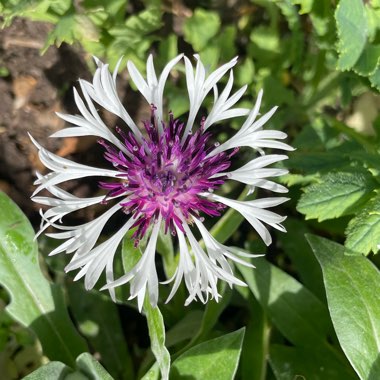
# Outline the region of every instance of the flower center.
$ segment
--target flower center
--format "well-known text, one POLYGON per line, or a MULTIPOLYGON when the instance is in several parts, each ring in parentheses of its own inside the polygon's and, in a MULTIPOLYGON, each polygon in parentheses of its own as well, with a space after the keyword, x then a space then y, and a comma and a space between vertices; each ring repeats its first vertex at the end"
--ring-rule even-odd
POLYGON ((143 123, 147 134, 140 143, 136 140, 133 134, 126 134, 117 127, 117 131, 122 138, 125 150, 121 151, 109 145, 103 141, 99 141, 106 149, 105 158, 113 164, 120 172, 123 182, 100 183, 101 187, 109 190, 107 197, 127 195, 127 200, 121 204, 126 213, 133 213, 136 219, 134 226, 138 227, 134 234, 135 239, 139 239, 143 236, 150 224, 154 223, 160 215, 165 222, 165 233, 169 230, 175 235, 175 224, 184 232, 182 225, 182 219, 188 220, 192 214, 199 217, 201 212, 211 216, 220 216, 220 210, 225 207, 219 203, 210 201, 201 194, 208 192, 212 192, 225 182, 223 177, 212 178, 215 174, 225 171, 230 165, 230 159, 235 151, 228 155, 224 152, 207 157, 215 146, 208 147, 207 143, 212 134, 204 132, 202 126, 193 134, 189 134, 182 143, 181 140, 184 124, 178 120, 174 120, 171 114, 168 123, 164 124, 160 134, 157 125, 157 121, 152 107, 152 119, 143 123))

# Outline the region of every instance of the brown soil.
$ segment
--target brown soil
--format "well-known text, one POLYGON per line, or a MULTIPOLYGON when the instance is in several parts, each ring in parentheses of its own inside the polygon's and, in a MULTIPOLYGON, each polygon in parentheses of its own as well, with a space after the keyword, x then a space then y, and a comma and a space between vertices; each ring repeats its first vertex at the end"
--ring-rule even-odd
POLYGON ((65 155, 71 154, 76 143, 74 139, 66 139, 62 141, 47 138, 50 134, 62 128, 64 124, 54 113, 58 111, 73 111, 74 106, 71 94, 71 87, 79 77, 89 78, 89 73, 83 55, 79 50, 63 44, 59 49, 51 46, 42 57, 40 53, 51 26, 45 23, 32 22, 21 19, 15 19, 11 26, 0 31, 0 67, 7 70, 8 74, 0 78, 0 91, 1 95, 0 110, 0 188, 12 197, 29 217, 34 217, 38 207, 30 201, 36 171, 45 171, 38 159, 36 151, 28 136, 28 132, 34 136, 39 142, 50 150, 65 155))

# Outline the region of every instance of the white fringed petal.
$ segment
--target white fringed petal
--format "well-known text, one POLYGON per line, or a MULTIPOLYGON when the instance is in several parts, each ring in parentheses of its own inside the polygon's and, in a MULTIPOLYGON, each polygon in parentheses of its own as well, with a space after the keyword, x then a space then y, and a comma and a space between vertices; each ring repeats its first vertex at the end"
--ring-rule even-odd
POLYGON ((250 186, 250 193, 252 193, 255 189, 257 187, 280 193, 285 193, 289 191, 286 187, 266 179, 270 177, 276 177, 284 175, 288 173, 288 170, 279 168, 265 168, 269 165, 289 158, 285 155, 277 155, 273 154, 271 155, 267 155, 255 158, 236 170, 229 172, 220 172, 213 176, 214 177, 226 176, 229 179, 241 182, 250 186))
POLYGON ((259 111, 263 92, 260 91, 255 105, 242 126, 234 136, 219 146, 211 151, 208 157, 210 157, 221 152, 238 147, 250 147, 258 151, 263 155, 263 148, 270 148, 291 151, 295 149, 290 146, 277 140, 285 139, 287 136, 284 132, 272 130, 262 130, 263 125, 271 118, 278 107, 274 107, 259 119, 255 121, 259 111))
POLYGON ((44 148, 29 134, 29 136, 33 143, 38 149, 39 158, 44 165, 51 170, 53 171, 44 176, 40 176, 35 182, 36 185, 39 185, 32 195, 33 196, 38 193, 43 189, 59 184, 66 181, 81 178, 92 176, 96 176, 116 178, 120 173, 117 171, 91 167, 86 165, 79 164, 73 161, 64 158, 50 152, 44 148))
POLYGON ((132 61, 128 61, 127 64, 128 70, 131 77, 137 88, 149 104, 154 104, 156 111, 157 123, 160 135, 162 133, 163 109, 163 93, 166 82, 170 72, 183 56, 183 54, 180 54, 169 62, 165 67, 162 72, 159 79, 157 81, 157 76, 155 70, 153 60, 153 56, 149 55, 147 62, 147 80, 145 80, 132 61))
POLYGON ((93 105, 90 98, 110 112, 111 112, 120 117, 132 131, 135 135, 138 141, 141 141, 142 135, 139 129, 126 110, 124 106, 123 106, 117 93, 116 84, 117 71, 120 65, 120 59, 113 74, 110 73, 108 64, 103 64, 100 60, 96 60, 98 67, 94 75, 93 83, 83 80, 79 81, 84 95, 89 106, 93 110, 93 105))
MULTIPOLYGON (((193 126, 195 118, 203 101, 209 92, 226 73, 229 70, 237 63, 237 57, 236 57, 213 72, 206 78, 206 70, 198 55, 194 55, 197 61, 195 73, 191 61, 186 57, 184 57, 185 63, 186 79, 190 103, 188 120, 184 132, 182 139, 184 141, 191 130, 193 126)), ((217 118, 216 114, 213 118, 217 118)))
POLYGON ((145 297, 146 289, 148 288, 150 302, 154 308, 157 304, 158 300, 158 279, 155 264, 155 253, 158 235, 161 223, 161 217, 159 217, 158 222, 154 226, 147 246, 139 262, 127 273, 115 281, 109 283, 100 290, 109 289, 131 282, 131 287, 130 292, 131 294, 129 299, 138 298, 138 306, 140 311, 142 310, 143 302, 145 297))
POLYGON ((244 86, 233 95, 229 98, 233 83, 233 72, 231 69, 230 73, 230 77, 223 91, 219 97, 217 94, 217 89, 215 85, 214 90, 214 104, 208 116, 205 121, 204 128, 206 131, 211 125, 226 119, 248 115, 250 109, 231 109, 231 107, 237 103, 241 98, 245 92, 248 86, 244 86))
POLYGON ((271 245, 272 239, 268 230, 262 222, 263 222, 280 231, 286 232, 285 228, 280 224, 287 218, 265 209, 270 207, 274 207, 288 200, 288 198, 281 197, 258 199, 250 201, 237 201, 214 194, 210 193, 205 194, 210 200, 212 200, 219 202, 236 210, 250 223, 260 236, 266 245, 271 245))

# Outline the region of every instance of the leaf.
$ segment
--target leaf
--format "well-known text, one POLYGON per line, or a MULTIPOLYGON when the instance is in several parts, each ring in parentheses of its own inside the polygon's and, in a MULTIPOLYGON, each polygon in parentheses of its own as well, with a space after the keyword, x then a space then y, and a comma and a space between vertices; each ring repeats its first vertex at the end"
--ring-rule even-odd
POLYGON ((71 283, 68 287, 68 295, 70 300, 71 310, 75 319, 79 325, 82 333, 88 340, 94 350, 99 353, 102 362, 114 378, 127 380, 134 378, 132 360, 125 340, 118 313, 117 305, 111 301, 109 297, 94 290, 90 291, 86 291, 81 283, 71 283), (84 327, 89 325, 92 327, 88 334, 85 333, 84 327))
POLYGON ((354 67, 353 70, 360 75, 365 76, 369 76, 373 74, 377 68, 379 64, 380 60, 380 45, 367 45, 364 50, 354 67))
POLYGON ((379 68, 369 77, 371 85, 374 87, 379 91, 380 91, 380 68, 379 68))
POLYGON ((168 348, 178 343, 192 338, 195 336, 201 325, 203 313, 199 310, 193 310, 195 311, 190 311, 186 313, 183 319, 182 319, 166 333, 166 344, 168 348))
POLYGON ((363 254, 367 255, 371 251, 375 253, 378 251, 378 244, 380 244, 380 195, 378 195, 371 199, 359 213, 356 217, 352 219, 348 225, 346 232, 347 238, 345 244, 346 248, 359 254, 363 254))
POLYGON ((71 368, 60 362, 56 361, 52 361, 39 368, 22 379, 25 380, 42 380, 40 379, 58 380, 65 379, 66 375, 73 372, 71 368))
POLYGON ((335 13, 338 37, 338 48, 339 56, 337 68, 342 71, 351 69, 359 59, 364 49, 366 43, 368 32, 368 25, 366 16, 366 12, 363 0, 340 0, 335 13))
POLYGON ((183 29, 185 41, 191 44, 194 50, 198 52, 202 51, 208 44, 208 43, 219 31, 221 22, 218 13, 210 11, 205 10, 201 8, 197 8, 192 16, 186 20, 183 29))
POLYGON ((380 274, 378 270, 369 260, 362 256, 354 257, 345 255, 345 250, 343 246, 323 238, 308 234, 307 238, 322 268, 330 315, 339 341, 344 352, 360 378, 364 380, 374 380, 380 378, 380 306, 379 302, 380 286, 380 274))
POLYGON ((240 366, 241 380, 261 380, 266 379, 267 363, 269 345, 270 335, 270 325, 266 314, 258 302, 257 302, 247 288, 239 287, 238 290, 241 294, 241 290, 247 290, 249 294, 249 297, 245 297, 247 300, 247 305, 250 311, 248 322, 246 328, 245 337, 242 349, 240 366))
POLYGON ((250 290, 266 312, 274 324, 283 335, 292 343, 299 346, 313 348, 318 346, 328 350, 327 338, 330 334, 332 329, 327 310, 324 304, 316 298, 313 294, 294 278, 268 262, 263 258, 257 258, 252 262, 257 268, 253 270, 239 264, 237 266, 250 290))
POLYGON ((302 283, 317 296, 320 300, 325 301, 325 294, 323 286, 323 282, 322 273, 319 264, 314 255, 308 243, 305 238, 305 235, 309 230, 303 221, 293 218, 287 218, 284 224, 284 226, 288 232, 286 234, 278 233, 278 237, 287 256, 289 256, 302 283))
POLYGON ((161 375, 163 380, 167 380, 169 375, 170 365, 170 355, 165 345, 165 328, 163 318, 161 313, 158 307, 153 308, 150 303, 149 298, 146 296, 144 303, 144 308, 146 315, 148 325, 149 333, 151 344, 151 349, 155 357, 160 368, 161 375))
POLYGON ((238 364, 244 336, 245 329, 243 328, 234 332, 202 343, 188 350, 177 359, 173 363, 170 375, 171 380, 190 378, 206 380, 230 380, 234 379, 238 364))
POLYGON ((92 380, 114 380, 109 374, 101 365, 91 354, 87 353, 83 353, 76 359, 77 368, 81 370, 85 374, 92 380))
POLYGON ((11 301, 6 309, 13 318, 23 325, 32 329, 40 340, 44 353, 49 359, 60 361, 71 366, 74 365, 75 359, 79 354, 87 350, 86 345, 75 329, 69 317, 60 287, 49 283, 43 275, 39 266, 37 244, 33 241, 34 232, 29 222, 21 211, 5 194, 0 192, 0 208, 2 213, 0 220, 0 282, 10 293, 11 301))
POLYGON ((345 370, 340 366, 336 366, 336 361, 332 360, 331 357, 322 351, 316 352, 317 351, 307 349, 280 345, 275 344, 270 346, 270 352, 269 361, 277 380, 301 379, 314 380, 326 379, 331 380, 339 380, 343 379, 347 380, 352 379, 356 379, 355 373, 348 368, 345 370))
POLYGON ((223 311, 228 305, 232 294, 231 290, 227 287, 225 282, 223 282, 219 291, 222 297, 220 302, 216 302, 212 300, 207 303, 205 311, 203 314, 203 316, 200 327, 187 346, 181 350, 179 354, 181 354, 188 349, 203 340, 212 329, 218 321, 219 317, 223 311))
POLYGON ((336 173, 331 173, 321 177, 319 183, 311 185, 306 188, 304 193, 301 197, 297 207, 298 211, 306 215, 306 219, 316 218, 320 221, 331 219, 352 213, 355 206, 365 202, 369 194, 377 187, 376 183, 371 175, 366 173, 361 173, 340 172, 336 173))

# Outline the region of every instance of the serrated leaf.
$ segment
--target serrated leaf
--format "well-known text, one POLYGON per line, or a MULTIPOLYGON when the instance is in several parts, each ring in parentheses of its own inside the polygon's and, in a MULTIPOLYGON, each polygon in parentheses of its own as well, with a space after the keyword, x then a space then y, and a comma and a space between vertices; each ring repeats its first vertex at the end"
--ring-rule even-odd
POLYGON ((103 367, 91 354, 87 353, 83 353, 77 358, 76 362, 77 368, 92 380, 115 380, 110 375, 103 367))
POLYGON ((358 60, 364 49, 367 40, 368 28, 365 8, 363 0, 340 0, 335 13, 338 36, 338 47, 339 57, 337 67, 340 70, 348 70, 352 68, 358 60))
POLYGON ((221 21, 219 16, 217 12, 209 11, 205 10, 201 8, 196 8, 192 17, 187 19, 183 27, 184 37, 187 42, 190 43, 195 51, 199 52, 207 46, 209 41, 217 34, 220 28, 221 21))
POLYGON ((301 379, 314 380, 328 379, 329 380, 352 380, 357 379, 354 372, 349 369, 351 368, 344 368, 336 363, 326 352, 310 350, 302 348, 292 347, 274 344, 270 348, 270 352, 269 361, 277 380, 301 379))
POLYGON ((371 199, 359 213, 356 217, 352 219, 348 225, 346 232, 347 237, 345 245, 348 249, 359 254, 363 254, 367 255, 371 251, 375 253, 378 251, 378 244, 380 244, 380 195, 378 195, 371 199))
POLYGON ((369 77, 371 85, 379 91, 380 91, 380 68, 379 68, 369 77))
POLYGON ((72 366, 78 354, 87 350, 86 345, 75 329, 69 317, 60 287, 49 283, 42 273, 38 261, 38 253, 37 244, 33 241, 34 232, 29 222, 22 212, 5 194, 0 192, 0 207, 1 211, 0 226, 0 282, 10 293, 11 301, 6 309, 11 316, 23 325, 32 329, 38 337, 42 345, 44 353, 49 359, 59 361, 72 366))
POLYGON ((362 256, 354 257, 345 255, 345 248, 341 245, 318 236, 308 235, 307 238, 322 268, 326 292, 330 314, 340 345, 360 378, 364 380, 380 378, 380 305, 379 301, 380 287, 380 274, 378 269, 366 258, 362 256))
POLYGON ((306 215, 306 219, 316 218, 321 221, 335 218, 352 213, 359 204, 364 203, 370 193, 375 189, 377 185, 373 178, 370 174, 364 173, 337 172, 325 175, 320 178, 320 182, 306 187, 304 193, 301 197, 297 207, 298 211, 306 215))
POLYGON ((60 362, 52 361, 39 368, 22 379, 25 380, 39 380, 43 379, 56 380, 65 379, 67 375, 73 372, 71 368, 60 362))
POLYGON ((353 70, 360 75, 365 76, 369 76, 373 74, 376 70, 379 65, 380 59, 380 45, 367 45, 361 55, 354 67, 353 70))
POLYGON ((169 379, 174 380, 188 378, 192 378, 206 380, 230 380, 234 379, 238 364, 244 336, 244 328, 234 332, 202 343, 188 350, 173 362, 169 379))

